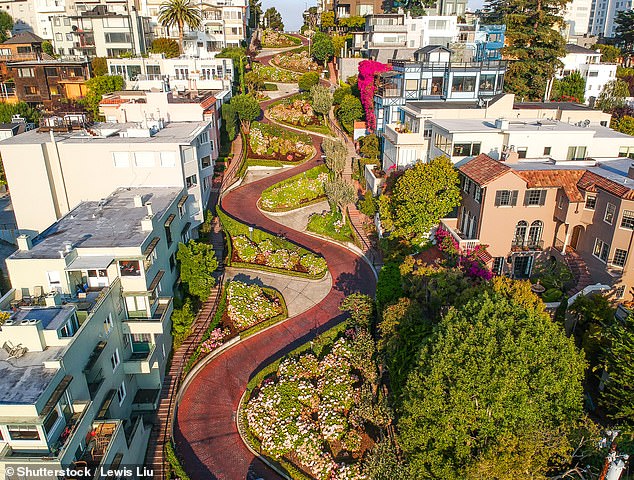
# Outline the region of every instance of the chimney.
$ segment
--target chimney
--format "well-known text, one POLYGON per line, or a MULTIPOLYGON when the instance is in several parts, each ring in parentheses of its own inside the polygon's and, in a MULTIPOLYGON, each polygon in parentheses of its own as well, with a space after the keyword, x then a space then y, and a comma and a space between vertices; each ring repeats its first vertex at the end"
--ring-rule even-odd
POLYGON ((153 224, 153 220, 154 216, 152 215, 148 215, 141 220, 141 223, 142 231, 148 232, 152 231, 154 227, 153 224))
POLYGON ((59 293, 60 292, 55 291, 50 293, 45 297, 45 305, 48 307, 53 307, 61 305, 61 297, 59 293))
POLYGON ((509 127, 510 123, 508 119, 501 118, 497 118, 495 122, 495 128, 499 129, 504 131, 509 129, 509 127))
POLYGON ((32 243, 31 238, 27 235, 26 234, 22 234, 17 237, 17 243, 19 252, 20 251, 29 251, 32 247, 32 243))
MULTIPOLYGON (((631 163, 629 167, 627 177, 628 175, 628 178, 634 179, 634 163, 631 163)), ((19 241, 19 238, 18 239, 19 241)))
POLYGON ((134 198, 134 206, 137 207, 141 207, 143 206, 143 202, 142 197, 141 195, 135 195, 134 198))
POLYGON ((515 164, 519 162, 519 156, 515 149, 513 145, 505 147, 504 147, 502 152, 501 161, 508 163, 515 164))
POLYGON ((145 204, 147 211, 147 215, 150 217, 154 216, 153 215, 152 202, 148 202, 145 204))

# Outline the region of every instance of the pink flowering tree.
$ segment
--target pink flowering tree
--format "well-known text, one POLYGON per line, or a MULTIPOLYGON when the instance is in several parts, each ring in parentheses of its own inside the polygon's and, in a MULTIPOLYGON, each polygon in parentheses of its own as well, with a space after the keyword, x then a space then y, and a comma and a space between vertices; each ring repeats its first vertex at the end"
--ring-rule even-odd
POLYGON ((463 251, 460 249, 459 244, 453 237, 449 231, 440 225, 436 231, 435 235, 436 245, 447 257, 447 263, 451 266, 457 266, 470 278, 475 279, 490 280, 493 276, 492 272, 487 266, 479 257, 479 252, 487 250, 485 245, 477 245, 473 250, 463 251))
POLYGON ((377 74, 388 71, 392 69, 391 65, 371 60, 363 60, 358 67, 358 86, 361 98, 361 102, 364 108, 366 116, 367 128, 371 131, 376 130, 376 117, 374 113, 374 97, 376 86, 375 79, 377 74))

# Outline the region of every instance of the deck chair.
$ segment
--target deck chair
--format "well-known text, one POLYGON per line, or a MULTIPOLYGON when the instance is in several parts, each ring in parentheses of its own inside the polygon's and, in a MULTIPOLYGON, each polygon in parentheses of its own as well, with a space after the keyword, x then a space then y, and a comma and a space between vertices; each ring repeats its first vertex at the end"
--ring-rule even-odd
POLYGON ((11 303, 12 308, 13 307, 17 307, 22 303, 23 297, 22 293, 22 289, 15 289, 14 295, 14 299, 11 303))
POLYGON ((22 288, 22 299, 23 303, 30 304, 31 304, 32 298, 30 294, 30 292, 28 288, 22 288))
POLYGON ((35 286, 33 290, 34 292, 34 297, 37 303, 38 302, 39 303, 41 301, 44 296, 44 291, 42 286, 35 286))

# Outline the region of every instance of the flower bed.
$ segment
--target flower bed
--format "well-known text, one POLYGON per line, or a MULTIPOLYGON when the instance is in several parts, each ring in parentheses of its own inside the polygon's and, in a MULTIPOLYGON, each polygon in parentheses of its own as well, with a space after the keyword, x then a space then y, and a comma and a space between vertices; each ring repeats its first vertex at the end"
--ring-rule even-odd
POLYGON ((261 76, 262 80, 267 82, 290 83, 296 83, 301 75, 301 73, 285 70, 272 66, 266 66, 256 63, 253 66, 253 70, 261 76))
POLYGON ((264 379, 256 390, 252 392, 245 409, 247 427, 260 443, 261 449, 278 461, 286 458, 316 479, 363 479, 367 478, 362 472, 360 461, 364 453, 373 443, 364 430, 364 422, 357 419, 356 412, 361 402, 360 387, 360 378, 353 367, 356 353, 351 338, 338 338, 325 355, 320 357, 311 352, 292 358, 283 359, 274 375, 264 379))
POLYGON ((228 265, 232 266, 256 269, 289 275, 315 279, 323 278, 327 272, 327 265, 324 258, 292 243, 282 238, 269 234, 258 229, 249 230, 247 226, 226 215, 219 207, 216 212, 228 237, 228 253, 227 257, 228 265))
POLYGON ((300 134, 286 130, 274 125, 265 124, 258 122, 252 122, 249 136, 249 150, 248 157, 283 161, 288 162, 300 162, 310 157, 314 152, 311 139, 308 135, 300 134))
POLYGON ((255 325, 275 318, 279 320, 286 316, 284 306, 282 301, 273 289, 265 289, 257 285, 250 285, 234 280, 227 283, 227 314, 228 320, 233 328, 238 331, 244 331, 255 325))
POLYGON ((271 48, 286 47, 295 46, 301 44, 301 40, 291 36, 273 30, 267 29, 262 32, 261 43, 262 48, 271 48))
POLYGON ((287 211, 309 205, 325 198, 324 183, 328 179, 327 168, 322 165, 285 180, 266 189, 262 193, 259 205, 264 211, 287 211))
POLYGON ((299 98, 295 98, 275 104, 268 109, 269 114, 274 120, 295 126, 304 127, 308 125, 323 125, 322 117, 316 115, 310 102, 304 99, 299 98))
POLYGON ((307 51, 302 51, 300 52, 289 52, 276 55, 272 61, 273 64, 285 69, 297 72, 304 73, 311 71, 320 71, 320 66, 312 60, 311 56, 309 55, 307 51))
POLYGON ((329 237, 342 242, 354 242, 354 236, 349 224, 343 222, 342 216, 339 211, 330 211, 323 214, 316 213, 311 215, 307 227, 308 231, 329 237))

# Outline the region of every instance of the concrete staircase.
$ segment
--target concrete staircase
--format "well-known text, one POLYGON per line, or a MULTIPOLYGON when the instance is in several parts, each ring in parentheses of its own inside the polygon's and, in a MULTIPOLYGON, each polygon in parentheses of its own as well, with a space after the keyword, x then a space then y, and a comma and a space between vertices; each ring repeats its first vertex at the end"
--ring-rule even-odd
POLYGON ((568 290, 567 295, 571 296, 579 292, 592 283, 592 279, 588 270, 586 262, 583 259, 575 250, 567 246, 565 258, 567 263, 573 274, 575 285, 568 290))

